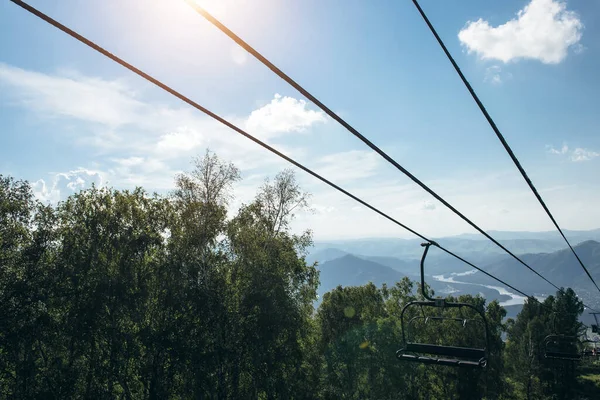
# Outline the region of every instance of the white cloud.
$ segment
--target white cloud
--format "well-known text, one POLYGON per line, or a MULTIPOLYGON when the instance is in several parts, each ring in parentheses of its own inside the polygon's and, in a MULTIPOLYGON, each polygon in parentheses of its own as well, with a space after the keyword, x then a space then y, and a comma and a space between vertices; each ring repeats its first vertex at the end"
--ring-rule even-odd
MULTIPOLYGON (((78 123, 67 140, 87 153, 91 152, 112 184, 119 186, 148 185, 150 190, 163 189, 172 186, 174 174, 190 167, 191 156, 202 153, 207 146, 225 159, 233 160, 242 171, 278 167, 284 165, 282 161, 218 122, 184 104, 173 106, 145 101, 126 79, 114 80, 85 76, 73 71, 60 71, 55 74, 46 74, 27 70, 0 63, 0 100, 9 101, 9 105, 26 108, 38 117, 50 118, 60 127, 65 121, 78 123)), ((223 116, 239 127, 252 127, 265 142, 275 137, 307 131, 315 124, 325 122, 323 113, 311 110, 305 101, 275 94, 270 103, 244 116, 223 116)), ((305 152, 301 147, 290 148, 279 144, 275 146, 286 154, 297 157, 305 152)), ((51 187, 46 189, 46 193, 53 193, 51 187)))
POLYGON ((169 158, 180 157, 184 154, 199 148, 207 141, 199 130, 183 127, 175 131, 170 132, 160 137, 156 145, 156 153, 160 155, 164 158, 169 158))
POLYGON ((115 163, 106 170, 105 175, 110 178, 110 184, 120 187, 132 187, 141 186, 148 190, 167 190, 173 187, 174 176, 180 171, 172 168, 162 160, 152 157, 134 157, 110 160, 115 163))
POLYGON ((577 45, 582 36, 583 24, 575 12, 567 10, 565 2, 558 0, 532 0, 529 4, 519 11, 516 18, 495 27, 491 26, 489 22, 482 19, 468 22, 458 35, 460 41, 467 49, 469 53, 475 52, 483 59, 492 59, 507 62, 520 59, 535 59, 547 64, 558 64, 566 58, 569 47, 577 45))
POLYGON ((306 101, 292 98, 275 94, 273 100, 268 104, 252 112, 246 122, 246 127, 250 133, 259 135, 262 137, 273 137, 289 132, 303 132, 309 127, 317 123, 324 123, 326 120, 323 112, 308 109, 306 101))
POLYGON ((498 66, 491 66, 486 69, 486 71, 484 81, 489 82, 493 84, 500 84, 502 81, 500 76, 501 68, 498 66))
POLYGON ((94 185, 98 187, 103 185, 104 180, 100 172, 81 168, 71 171, 58 173, 53 176, 51 184, 47 184, 42 178, 31 185, 35 196, 42 201, 55 203, 69 195, 90 187, 94 185))
POLYGON ((586 161, 588 161, 594 158, 599 157, 600 157, 600 152, 591 151, 586 149, 580 148, 575 148, 572 153, 571 156, 571 160, 575 162, 586 161))
MULTIPOLYGON (((16 104, 28 106, 37 116, 41 110, 52 117, 87 122, 76 126, 81 142, 66 142, 65 151, 102 150, 104 154, 89 158, 88 169, 77 169, 35 182, 34 187, 37 196, 48 201, 56 201, 94 182, 124 188, 142 184, 147 190, 167 190, 173 188, 173 177, 177 172, 190 169, 190 157, 209 147, 224 159, 233 161, 243 172, 257 178, 245 180, 236 188, 236 204, 252 199, 264 176, 290 165, 221 125, 186 106, 169 106, 144 101, 125 81, 104 81, 75 74, 47 75, 20 70, 0 64, 0 98, 17 100, 16 104), (101 109, 103 116, 89 114, 88 109, 94 106, 95 94, 87 93, 97 89, 98 95, 107 97, 101 109), (44 81, 38 98, 35 83, 14 83, 17 75, 28 79, 44 81), (61 95, 61 84, 78 87, 71 91, 72 97, 61 95), (113 90, 108 96, 105 90, 113 90)), ((427 194, 406 179, 384 180, 382 164, 378 155, 368 151, 353 151, 329 154, 315 160, 306 149, 277 144, 277 148, 299 160, 311 160, 307 164, 335 182, 341 183, 357 195, 410 226, 433 237, 463 232, 469 228, 443 207, 432 209, 435 204, 427 194)), ((474 171, 473 176, 460 180, 431 180, 427 183, 459 209, 468 211, 468 215, 488 229, 509 229, 522 226, 525 220, 529 229, 546 228, 547 218, 543 213, 535 214, 539 207, 533 198, 531 207, 523 204, 532 194, 522 189, 522 182, 518 179, 518 186, 507 184, 505 176, 480 176, 474 171), (503 209, 510 210, 509 214, 498 213, 503 209)), ((408 236, 403 230, 300 172, 297 176, 305 189, 314 193, 312 200, 317 214, 303 216, 296 222, 299 229, 311 227, 317 237, 366 236, 408 236)), ((322 114, 311 110, 303 101, 276 95, 269 104, 247 115, 227 116, 229 120, 242 127, 249 123, 269 139, 306 130, 326 120, 322 114)), ((565 216, 583 226, 595 217, 580 219, 568 208, 570 201, 564 200, 565 207, 557 207, 565 216)), ((573 155, 580 158, 593 157, 594 152, 565 150, 565 158, 573 155)), ((599 194, 590 192, 577 201, 597 198, 599 194)), ((553 196, 562 195, 570 191, 553 191, 553 196)))
POLYGON ((114 160, 116 163, 122 166, 127 167, 131 167, 139 165, 143 163, 145 158, 141 157, 128 157, 130 158, 116 159, 114 160))
POLYGON ((555 185, 546 187, 539 189, 539 192, 545 193, 559 191, 563 191, 569 189, 574 190, 572 189, 576 189, 577 185, 575 184, 570 184, 566 185, 555 185))
POLYGON ((313 209, 316 214, 320 214, 322 215, 329 214, 336 211, 338 209, 337 208, 331 205, 315 204, 310 205, 310 206, 312 210, 313 209))
POLYGON ((573 48, 574 53, 577 54, 581 54, 586 51, 586 47, 580 43, 577 43, 573 48))
POLYGON ((551 146, 547 146, 549 153, 554 154, 566 154, 569 150, 568 146, 565 144, 559 149, 557 149, 551 146))
MULTIPOLYGON (((148 103, 138 99, 138 94, 125 80, 111 80, 85 76, 72 71, 55 74, 47 74, 26 70, 0 63, 0 88, 7 87, 2 92, 3 98, 16 100, 16 104, 48 117, 74 119, 97 124, 102 127, 78 133, 78 143, 109 151, 141 149, 168 158, 217 143, 229 145, 237 141, 237 134, 217 122, 186 105, 172 107, 161 104, 148 103)), ((243 117, 226 117, 240 127, 247 127, 266 139, 290 133, 306 131, 315 124, 325 122, 324 113, 310 109, 305 101, 275 94, 271 102, 243 117)), ((244 139, 246 149, 248 141, 244 139)))
POLYGON ((380 164, 381 157, 374 152, 369 150, 354 150, 350 151, 330 154, 322 157, 318 160, 314 170, 328 179, 336 183, 354 181, 361 179, 370 177, 376 174, 380 164))
POLYGON ((494 65, 486 68, 485 73, 484 82, 490 83, 494 85, 498 85, 502 83, 506 80, 512 78, 512 74, 508 72, 503 71, 501 67, 497 65, 494 65))
POLYGON ((422 210, 434 210, 437 208, 436 204, 431 201, 424 201, 421 207, 422 210))
POLYGON ((578 162, 589 161, 597 157, 600 157, 600 152, 598 152, 583 148, 579 147, 571 149, 565 144, 559 149, 547 145, 547 149, 550 154, 561 155, 566 156, 570 161, 574 162, 578 162))
POLYGON ((148 173, 159 171, 167 168, 166 164, 162 160, 154 158, 146 157, 132 157, 112 160, 120 167, 127 171, 136 170, 148 173))
MULTIPOLYGON (((57 116, 68 117, 111 126, 119 126, 134 122, 136 117, 145 105, 136 99, 133 92, 120 81, 109 81, 92 77, 68 76, 54 76, 25 70, 0 63, 0 86, 6 86, 15 90, 14 97, 25 106, 50 116, 57 116)), ((5 88, 5 93, 10 93, 5 88)))
MULTIPOLYGON (((475 171, 471 175, 426 182, 437 192, 476 223, 486 230, 519 230, 538 231, 553 230, 553 225, 528 188, 524 187, 520 175, 511 170, 506 174, 491 174, 475 171)), ((441 206, 415 184, 402 184, 402 180, 381 180, 373 178, 353 187, 350 191, 402 223, 429 237, 440 237, 474 231, 467 224, 445 207, 441 206), (437 206, 434 210, 429 209, 432 204, 437 206)), ((321 184, 307 182, 305 189, 313 193, 314 204, 335 206, 335 210, 314 215, 302 215, 294 226, 298 229, 309 227, 313 230, 316 240, 369 237, 413 238, 411 234, 365 207, 321 184)), ((593 207, 600 192, 598 187, 586 186, 573 192, 573 187, 565 186, 544 194, 544 199, 556 216, 560 218, 568 229, 595 229, 600 218, 600 209, 593 207), (583 208, 587 213, 580 213, 583 208)))

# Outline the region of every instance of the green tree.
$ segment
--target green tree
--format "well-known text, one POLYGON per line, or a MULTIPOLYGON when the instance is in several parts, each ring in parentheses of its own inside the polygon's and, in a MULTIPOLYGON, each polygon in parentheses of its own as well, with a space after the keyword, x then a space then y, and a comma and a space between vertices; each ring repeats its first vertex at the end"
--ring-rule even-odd
MULTIPOLYGON (((544 356, 546 349, 544 340, 549 335, 565 335, 578 337, 583 325, 577 320, 583 311, 583 304, 577 297, 572 289, 557 292, 556 296, 549 296, 542 304, 528 299, 515 321, 509 321, 506 349, 505 355, 509 378, 515 382, 517 393, 528 399, 549 398, 570 398, 577 385, 574 362, 566 360, 549 359, 544 356)), ((576 347, 570 351, 578 351, 576 347)))
MULTIPOLYGON (((488 303, 480 296, 446 297, 448 301, 465 302, 486 313, 489 362, 485 371, 403 362, 395 357, 403 343, 401 314, 406 303, 423 298, 419 285, 405 278, 391 286, 338 287, 324 295, 318 310, 314 310, 319 276, 316 265, 306 264, 306 254, 313 241, 310 229, 296 235, 291 227, 296 212, 307 212, 309 195, 301 190, 292 171, 285 170, 263 184, 253 201, 235 210, 230 207, 234 184, 241 178, 238 169, 210 152, 194 160, 194 170, 176 176, 174 191, 167 196, 151 195, 140 188, 130 191, 93 187, 70 196, 58 205, 45 205, 35 200, 29 183, 0 175, 0 398, 31 399, 340 399, 429 399, 574 398, 578 371, 572 363, 545 359, 544 339, 549 333, 576 336, 584 330, 578 319, 584 307, 571 288, 559 292, 540 303, 527 301, 516 319, 503 323, 506 312, 496 300, 488 303)), ((483 347, 486 333, 473 310, 410 308, 405 315, 406 334, 416 342, 470 347, 483 347)))
POLYGON ((318 276, 315 267, 306 264, 303 254, 312 241, 309 230, 301 235, 291 234, 289 226, 294 210, 306 206, 306 195, 299 188, 291 171, 285 171, 277 175, 273 183, 267 181, 251 204, 243 206, 227 227, 227 249, 231 261, 227 279, 231 291, 228 308, 234 322, 230 336, 234 341, 236 361, 233 365, 245 367, 243 371, 234 370, 233 389, 235 398, 291 398, 308 396, 306 392, 300 392, 300 388, 306 389, 302 382, 312 374, 301 351, 311 341, 310 318, 318 284, 318 276))

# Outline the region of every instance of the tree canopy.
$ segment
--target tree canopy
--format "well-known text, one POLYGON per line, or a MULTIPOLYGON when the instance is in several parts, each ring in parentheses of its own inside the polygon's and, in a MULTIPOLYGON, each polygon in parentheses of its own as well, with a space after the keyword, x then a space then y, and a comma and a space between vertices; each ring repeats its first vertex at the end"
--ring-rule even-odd
MULTIPOLYGON (((505 320, 506 312, 497 301, 488 302, 478 295, 447 299, 470 303, 486 314, 490 360, 485 370, 471 370, 400 362, 395 353, 402 345, 401 309, 409 302, 423 297, 418 284, 405 278, 393 285, 338 287, 325 294, 315 309, 319 281, 318 264, 307 264, 305 256, 312 243, 311 230, 295 234, 290 227, 295 214, 309 209, 309 195, 300 188, 291 169, 283 171, 259 188, 254 200, 234 210, 230 207, 234 184, 242 177, 238 169, 209 152, 195 160, 195 170, 175 177, 175 189, 166 196, 152 195, 140 187, 130 191, 93 187, 70 196, 55 206, 37 201, 29 183, 0 175, 0 398, 23 399, 507 399, 586 398, 580 383, 581 368, 574 362, 544 358, 546 336, 553 334, 580 336, 585 328, 578 322, 584 306, 570 288, 540 302, 527 301, 516 319, 505 320)), ((443 321, 439 323, 417 323, 411 334, 422 342, 479 345, 485 337, 481 325, 443 321)), ((447 317, 468 318, 454 310, 443 310, 447 317)))

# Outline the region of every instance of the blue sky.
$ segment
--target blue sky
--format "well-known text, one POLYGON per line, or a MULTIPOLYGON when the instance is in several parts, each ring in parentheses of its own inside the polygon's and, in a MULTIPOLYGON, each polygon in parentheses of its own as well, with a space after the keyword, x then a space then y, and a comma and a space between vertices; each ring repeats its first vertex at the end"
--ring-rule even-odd
MULTIPOLYGON (((486 230, 551 230, 551 225, 410 1, 308 0, 304 1, 251 0, 202 1, 219 19, 486 230)), ((172 188, 174 174, 190 168, 191 157, 203 153, 207 146, 242 169, 244 180, 236 189, 236 205, 251 199, 264 178, 287 166, 251 142, 226 129, 9 2, 0 2, 0 173, 31 180, 39 198, 54 202, 93 182, 125 189, 140 185, 151 191, 165 192, 172 188)), ((475 1, 447 2, 422 0, 423 7, 564 229, 591 229, 600 226, 598 169, 600 165, 600 145, 598 105, 600 58, 600 2, 537 0, 490 2, 475 1)), ((31 4, 204 105, 246 129, 421 232, 434 236, 471 232, 469 227, 358 141, 187 6, 183 0, 80 1, 70 0, 31 0, 31 4)), ((296 222, 297 229, 312 228, 316 239, 387 236, 410 237, 402 230, 299 172, 297 177, 312 196, 313 214, 301 215, 296 222)))

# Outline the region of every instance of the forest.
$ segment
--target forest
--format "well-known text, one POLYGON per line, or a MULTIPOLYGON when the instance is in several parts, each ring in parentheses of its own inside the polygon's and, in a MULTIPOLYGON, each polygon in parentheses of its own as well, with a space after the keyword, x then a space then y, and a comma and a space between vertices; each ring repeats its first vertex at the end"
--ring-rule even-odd
MULTIPOLYGON (((403 346, 401 311, 408 302, 434 295, 431 289, 405 278, 393 285, 336 287, 317 301, 318 265, 305 262, 313 238, 310 230, 295 234, 290 226, 295 215, 309 208, 309 194, 303 191, 291 170, 285 170, 263 183, 252 202, 232 209, 233 185, 242 178, 239 169, 209 152, 195 160, 192 171, 174 177, 174 190, 166 195, 150 194, 140 187, 132 191, 93 186, 52 205, 36 200, 30 183, 0 174, 0 399, 587 399, 600 398, 600 363, 587 356, 578 361, 546 358, 544 338, 553 333, 581 337, 587 328, 578 321, 585 307, 570 288, 540 302, 528 300, 516 319, 505 319, 506 311, 497 303, 475 295, 446 300, 469 303, 486 316, 487 330, 479 324, 458 324, 452 319, 416 324, 409 335, 422 343, 447 343, 459 346, 480 346, 487 333, 488 362, 486 368, 461 368, 402 361, 395 354, 403 346)), ((456 310, 442 311, 457 320, 472 319, 456 310)))

